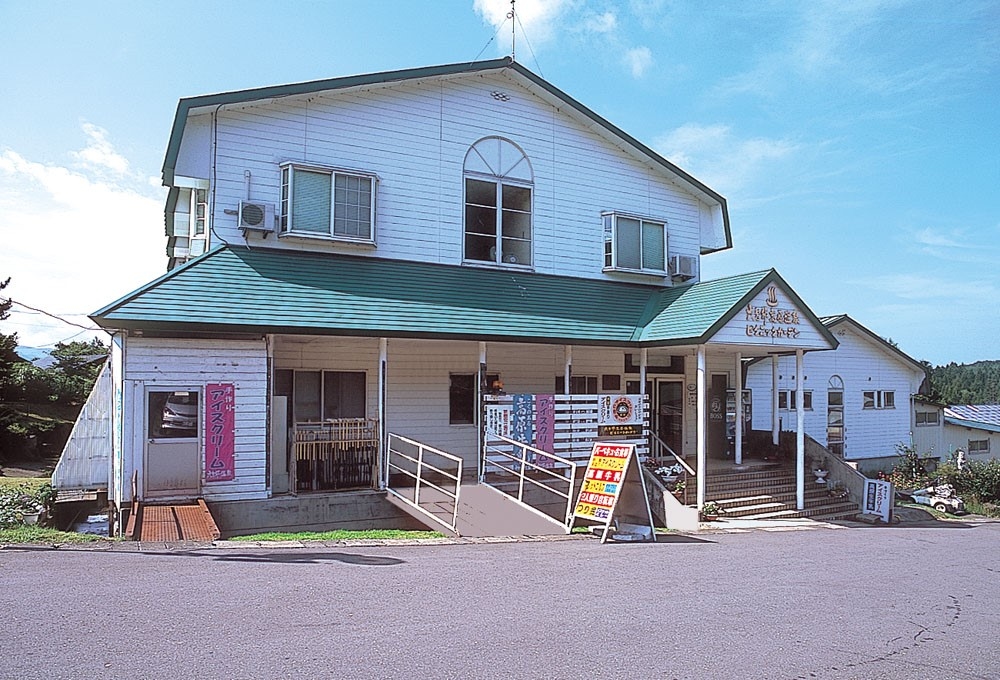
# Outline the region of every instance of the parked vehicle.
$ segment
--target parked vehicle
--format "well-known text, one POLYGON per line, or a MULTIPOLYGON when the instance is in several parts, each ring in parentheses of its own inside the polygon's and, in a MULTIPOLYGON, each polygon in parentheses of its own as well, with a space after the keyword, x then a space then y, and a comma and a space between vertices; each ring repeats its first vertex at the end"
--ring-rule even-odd
POLYGON ((947 484, 942 484, 912 491, 908 494, 915 503, 929 506, 939 511, 954 514, 965 513, 965 506, 963 500, 956 495, 952 486, 947 484))
POLYGON ((164 407, 162 417, 162 426, 163 430, 188 431, 196 433, 198 410, 197 395, 187 392, 176 392, 167 399, 164 407))

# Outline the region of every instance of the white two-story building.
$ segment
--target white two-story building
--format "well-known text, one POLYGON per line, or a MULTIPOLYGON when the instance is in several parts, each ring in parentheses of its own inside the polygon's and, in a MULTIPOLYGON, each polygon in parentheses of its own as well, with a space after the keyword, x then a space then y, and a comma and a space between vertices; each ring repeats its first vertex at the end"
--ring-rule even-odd
POLYGON ((570 458, 586 457, 591 441, 557 411, 554 437, 541 434, 545 396, 636 394, 644 432, 700 470, 732 453, 725 431, 726 390, 740 390, 746 361, 782 355, 801 366, 805 352, 834 349, 839 341, 775 271, 768 269, 713 281, 700 279, 700 258, 732 247, 727 202, 719 194, 517 62, 505 59, 331 79, 187 98, 179 102, 163 169, 170 271, 91 316, 114 336, 112 364, 116 421, 110 495, 120 510, 136 496, 147 501, 204 498, 213 507, 347 488, 379 489, 386 481, 384 452, 392 435, 450 452, 465 461, 467 478, 481 466, 486 400, 507 394, 528 405, 532 444, 570 458), (352 458, 306 451, 305 441, 322 428, 351 428, 352 458))

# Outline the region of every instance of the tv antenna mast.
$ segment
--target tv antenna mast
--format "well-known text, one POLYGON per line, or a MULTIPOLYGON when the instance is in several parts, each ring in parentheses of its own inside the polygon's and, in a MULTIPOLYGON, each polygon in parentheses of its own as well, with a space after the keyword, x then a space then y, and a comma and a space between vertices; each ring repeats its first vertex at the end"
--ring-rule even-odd
POLYGON ((516 34, 515 30, 516 26, 515 16, 515 0, 510 0, 511 9, 507 16, 507 17, 511 22, 511 59, 515 61, 515 46, 516 34))

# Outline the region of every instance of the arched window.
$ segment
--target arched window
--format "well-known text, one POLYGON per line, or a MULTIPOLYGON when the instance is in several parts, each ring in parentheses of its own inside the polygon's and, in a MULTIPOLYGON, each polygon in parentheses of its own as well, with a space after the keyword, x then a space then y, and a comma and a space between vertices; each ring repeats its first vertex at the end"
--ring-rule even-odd
POLYGON ((465 213, 464 236, 464 261, 518 266, 532 266, 532 201, 533 175, 530 163, 522 150, 510 141, 497 137, 487 137, 476 142, 467 153, 464 164, 465 213))

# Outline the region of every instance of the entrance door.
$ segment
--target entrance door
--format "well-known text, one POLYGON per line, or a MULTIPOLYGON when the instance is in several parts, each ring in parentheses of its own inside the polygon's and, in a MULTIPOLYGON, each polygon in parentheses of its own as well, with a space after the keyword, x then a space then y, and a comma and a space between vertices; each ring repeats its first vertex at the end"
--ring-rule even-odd
POLYGON ((157 389, 147 389, 146 398, 146 437, 144 475, 144 498, 197 498, 200 490, 200 391, 196 389, 157 389))
POLYGON ((729 448, 726 433, 725 408, 728 385, 728 374, 712 374, 708 395, 707 432, 707 457, 723 459, 729 455, 729 448))
POLYGON ((657 379, 656 384, 656 405, 654 426, 657 436, 666 443, 675 454, 681 457, 683 444, 683 409, 684 405, 682 381, 675 380, 657 379))

